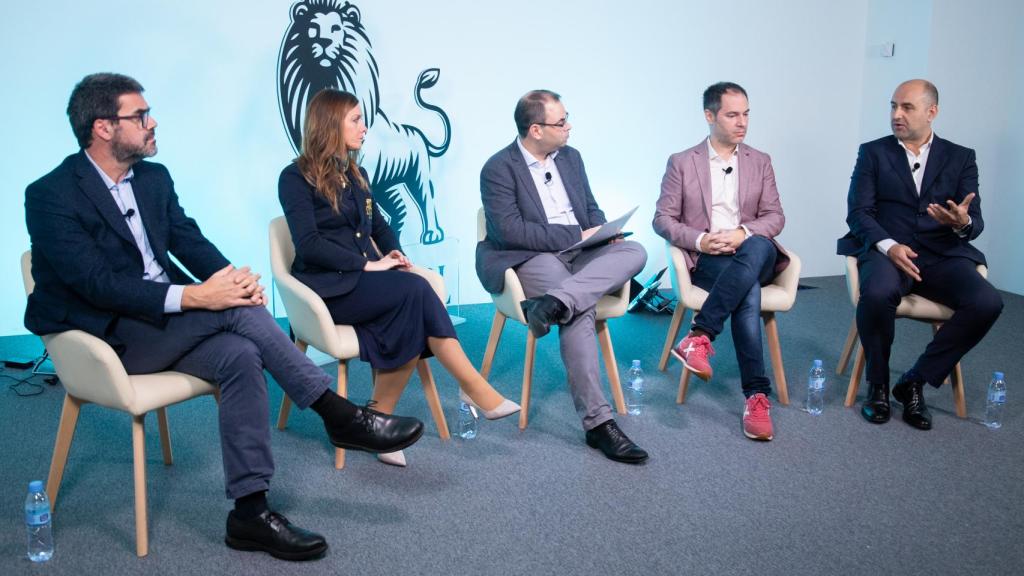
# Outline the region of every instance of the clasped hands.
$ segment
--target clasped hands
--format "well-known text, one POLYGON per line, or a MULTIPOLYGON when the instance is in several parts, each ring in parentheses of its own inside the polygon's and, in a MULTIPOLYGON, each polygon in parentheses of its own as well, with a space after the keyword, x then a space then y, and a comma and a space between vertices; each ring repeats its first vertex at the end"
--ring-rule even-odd
POLYGON ((368 260, 364 266, 363 271, 384 271, 393 269, 408 270, 412 267, 412 262, 408 257, 398 250, 393 250, 378 260, 374 261, 368 260))
MULTIPOLYGON (((966 195, 962 202, 958 204, 951 200, 947 200, 948 209, 937 203, 930 203, 926 209, 928 214, 939 223, 950 227, 957 231, 968 225, 970 218, 968 212, 968 207, 977 194, 972 192, 966 195)), ((920 271, 913 261, 918 255, 915 251, 908 246, 901 244, 895 244, 888 249, 887 254, 897 267, 916 281, 921 282, 920 271)))
POLYGON ((201 284, 185 285, 182 296, 182 309, 222 310, 242 306, 255 306, 266 305, 268 301, 263 286, 259 283, 260 275, 252 272, 248 266, 237 268, 230 264, 216 272, 201 284))
POLYGON ((716 232, 704 234, 701 238, 700 243, 700 252, 712 255, 727 255, 734 254, 739 247, 746 238, 746 231, 742 228, 727 230, 723 230, 716 232))

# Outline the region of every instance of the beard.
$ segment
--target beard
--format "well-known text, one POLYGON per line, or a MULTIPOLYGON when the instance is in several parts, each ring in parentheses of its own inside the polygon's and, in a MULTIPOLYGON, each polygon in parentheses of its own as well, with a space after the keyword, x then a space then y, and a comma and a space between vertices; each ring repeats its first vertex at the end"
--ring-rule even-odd
POLYGON ((116 160, 124 163, 133 164, 145 158, 151 157, 155 155, 157 151, 155 141, 155 131, 151 131, 145 136, 142 144, 136 144, 124 141, 120 136, 120 129, 115 134, 115 136, 111 143, 111 151, 116 160))

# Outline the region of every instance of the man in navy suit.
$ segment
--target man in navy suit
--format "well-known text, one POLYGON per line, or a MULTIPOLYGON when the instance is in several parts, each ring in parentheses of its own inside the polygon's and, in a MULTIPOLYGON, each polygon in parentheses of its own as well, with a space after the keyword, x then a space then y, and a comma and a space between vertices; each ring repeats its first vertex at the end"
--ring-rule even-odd
POLYGON ((503 291, 505 269, 514 267, 528 299, 522 305, 531 331, 537 339, 547 334, 552 325, 559 325, 560 349, 577 413, 581 417, 588 445, 598 449, 613 461, 641 463, 649 456, 619 429, 601 389, 595 333, 596 305, 600 297, 615 291, 642 269, 647 260, 644 248, 636 242, 618 241, 582 250, 563 251, 596 232, 606 219, 593 196, 579 151, 566 145, 572 125, 558 94, 547 90, 530 91, 518 101, 514 114, 519 137, 488 160, 481 171, 481 195, 487 223, 487 237, 477 245, 476 266, 481 283, 491 294, 503 291))
POLYGON ((81 149, 26 189, 26 222, 32 243, 32 273, 36 283, 26 308, 25 325, 39 335, 80 329, 106 341, 116 351, 129 375, 174 370, 212 381, 220 386, 219 425, 227 494, 236 504, 228 516, 225 542, 235 549, 264 551, 283 559, 302 560, 321 556, 328 548, 322 536, 292 525, 285 517, 268 509, 266 494, 274 468, 270 447, 268 394, 263 369, 268 371, 300 408, 311 407, 323 418, 328 437, 335 446, 377 452, 392 452, 418 440, 423 424, 416 419, 391 416, 352 404, 329 390, 332 379, 297 350, 267 311, 265 292, 249 268, 234 268, 182 210, 166 167, 142 160, 156 154, 155 122, 138 81, 120 74, 92 74, 74 88, 66 111, 81 149), (170 254, 202 282, 197 284, 169 258, 170 254))
POLYGON ((925 382, 938 388, 961 358, 983 338, 1003 310, 999 293, 975 271, 978 264, 986 264, 983 254, 969 243, 980 235, 984 226, 978 194, 978 173, 974 151, 935 136, 930 126, 938 113, 938 92, 933 84, 925 80, 910 80, 897 87, 891 102, 892 135, 861 145, 849 189, 847 222, 851 231, 838 242, 838 254, 857 256, 860 279, 860 298, 855 316, 867 363, 868 396, 862 406, 862 415, 871 423, 885 423, 890 416, 888 367, 897 307, 902 296, 914 293, 954 309, 953 317, 937 332, 914 366, 903 374, 891 393, 903 406, 903 420, 915 428, 929 430, 933 423, 922 394, 925 382))

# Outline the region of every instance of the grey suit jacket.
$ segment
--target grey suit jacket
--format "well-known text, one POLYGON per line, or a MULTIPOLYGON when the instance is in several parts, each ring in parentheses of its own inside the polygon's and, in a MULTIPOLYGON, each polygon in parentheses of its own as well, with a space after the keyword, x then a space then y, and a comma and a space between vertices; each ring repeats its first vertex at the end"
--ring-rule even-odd
MULTIPOLYGON (((712 204, 711 178, 706 137, 697 145, 669 157, 653 222, 654 230, 673 245, 682 249, 689 269, 694 269, 699 252, 694 248, 699 234, 710 231, 712 204)), ((789 259, 784 250, 774 239, 784 228, 785 218, 776 185, 774 172, 768 155, 744 144, 740 144, 737 151, 737 160, 740 224, 747 227, 751 234, 766 237, 774 242, 778 251, 776 262, 776 275, 788 265, 789 259)))
POLYGON ((560 251, 580 241, 582 230, 605 223, 605 215, 599 208, 592 194, 581 157, 578 151, 568 145, 562 148, 554 159, 579 225, 549 224, 536 186, 516 141, 493 155, 485 164, 481 172, 481 196, 487 222, 486 238, 478 243, 476 253, 476 270, 483 287, 491 293, 500 293, 504 287, 504 270, 519 265, 540 253, 560 251))

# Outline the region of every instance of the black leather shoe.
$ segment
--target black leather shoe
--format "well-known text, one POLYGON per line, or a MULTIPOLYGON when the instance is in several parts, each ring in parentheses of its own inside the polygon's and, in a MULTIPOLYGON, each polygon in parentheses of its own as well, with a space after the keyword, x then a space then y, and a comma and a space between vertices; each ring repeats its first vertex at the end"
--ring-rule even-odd
POLYGON ((565 305, 555 297, 546 294, 538 297, 525 300, 520 304, 530 330, 535 338, 540 338, 549 333, 551 325, 557 325, 567 309, 565 305))
POLYGON ((931 414, 926 405, 923 395, 923 382, 911 380, 904 374, 892 391, 893 397, 903 405, 902 419, 911 426, 921 430, 930 430, 932 426, 931 414))
POLYGON ((869 383, 868 395, 861 407, 861 413, 865 420, 872 423, 881 424, 889 421, 891 411, 889 397, 889 388, 888 384, 880 385, 869 383))
POLYGON ((244 551, 264 551, 277 558, 294 561, 309 560, 321 557, 327 551, 328 546, 323 536, 292 525, 283 515, 267 510, 255 518, 248 520, 242 520, 232 511, 228 514, 225 542, 231 548, 244 551))
POLYGON ((387 453, 401 450, 415 443, 422 435, 424 428, 423 423, 417 418, 384 414, 370 408, 372 402, 367 407, 357 407, 357 415, 343 426, 332 426, 325 424, 330 441, 335 447, 375 453, 387 453))
POLYGON ((648 453, 633 443, 617 425, 614 420, 610 420, 586 432, 586 442, 588 446, 601 450, 607 458, 615 461, 634 464, 644 462, 648 457, 648 453))

